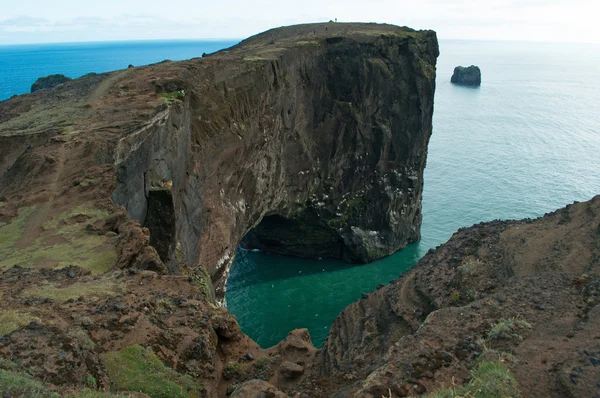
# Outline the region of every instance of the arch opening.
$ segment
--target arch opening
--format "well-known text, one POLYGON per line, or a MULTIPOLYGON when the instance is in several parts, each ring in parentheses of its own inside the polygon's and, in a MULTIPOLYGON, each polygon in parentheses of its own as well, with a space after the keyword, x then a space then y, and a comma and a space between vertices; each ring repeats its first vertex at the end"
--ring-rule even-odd
POLYGON ((326 224, 323 220, 318 218, 316 214, 306 211, 301 216, 290 218, 277 214, 264 216, 260 223, 250 230, 242 239, 240 243, 241 247, 252 250, 256 249, 263 252, 307 258, 326 258, 345 259, 344 241, 337 231, 326 224))

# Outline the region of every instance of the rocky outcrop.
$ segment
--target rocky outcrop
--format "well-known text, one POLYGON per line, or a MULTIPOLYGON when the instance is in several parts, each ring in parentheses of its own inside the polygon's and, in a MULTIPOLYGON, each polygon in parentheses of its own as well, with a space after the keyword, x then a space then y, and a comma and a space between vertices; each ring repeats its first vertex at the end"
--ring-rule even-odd
POLYGON ((40 77, 32 84, 31 89, 31 93, 35 92, 39 90, 48 89, 53 87, 67 82, 72 80, 72 79, 62 74, 55 74, 44 77, 40 77))
POLYGON ((451 78, 451 83, 462 85, 471 86, 481 86, 481 72, 479 67, 474 65, 468 66, 470 67, 457 66, 454 70, 453 74, 451 78))
MULTIPOLYGON (((410 271, 389 285, 377 290, 346 308, 335 321, 322 351, 310 383, 317 383, 320 377, 348 380, 344 387, 330 394, 337 396, 379 397, 392 395, 399 397, 442 389, 452 380, 454 385, 470 384, 472 368, 500 359, 513 373, 523 397, 593 396, 599 392, 595 381, 600 375, 596 354, 599 350, 597 342, 600 319, 600 195, 588 202, 573 204, 536 220, 496 221, 461 229, 445 244, 430 252, 410 271)), ((501 383, 492 387, 502 391, 501 383)))

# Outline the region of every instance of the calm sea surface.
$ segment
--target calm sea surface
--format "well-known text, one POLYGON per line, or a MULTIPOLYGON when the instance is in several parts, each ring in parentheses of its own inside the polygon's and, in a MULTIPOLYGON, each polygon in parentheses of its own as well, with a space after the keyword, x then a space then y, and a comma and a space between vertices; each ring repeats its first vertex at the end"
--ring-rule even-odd
POLYGON ((135 41, 113 42, 44 44, 0 46, 0 101, 17 94, 29 93, 31 86, 38 77, 59 73, 74 78, 93 72, 100 73, 126 68, 131 64, 137 66, 145 65, 162 61, 166 59, 175 60, 181 60, 200 57, 203 52, 210 53, 235 44, 239 41, 185 41, 135 41))
MULTIPOLYGON (((246 252, 238 253, 228 284, 227 299, 229 309, 237 316, 243 330, 264 347, 275 344, 295 328, 307 326, 317 346, 324 340, 335 317, 344 307, 381 283, 387 283, 408 269, 429 249, 446 241, 458 228, 493 219, 535 217, 574 201, 584 201, 600 193, 600 45, 441 41, 434 119, 434 131, 430 142, 424 189, 422 241, 388 258, 368 265, 354 266, 331 260, 308 260, 246 252), (483 84, 477 89, 454 86, 449 83, 454 66, 476 64, 482 68, 483 84)), ((138 42, 10 46, 0 46, 0 99, 27 92, 37 77, 55 73, 76 77, 92 72, 102 72, 161 61, 165 59, 178 60, 196 57, 235 44, 235 41, 138 42)))

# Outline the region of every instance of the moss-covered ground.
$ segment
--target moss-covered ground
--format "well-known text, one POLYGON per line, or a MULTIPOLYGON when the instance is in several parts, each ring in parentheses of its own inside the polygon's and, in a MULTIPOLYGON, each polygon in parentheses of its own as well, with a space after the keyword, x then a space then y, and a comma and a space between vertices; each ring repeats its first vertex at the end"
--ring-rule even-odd
POLYGON ((200 396, 201 388, 190 377, 181 375, 164 365, 151 349, 142 347, 138 345, 134 345, 117 352, 112 352, 102 355, 105 361, 108 374, 112 384, 112 389, 116 391, 131 391, 142 392, 153 398, 174 398, 179 397, 183 398, 200 396))
POLYGON ((0 227, 0 271, 4 270, 17 264, 23 267, 46 267, 59 268, 71 265, 78 265, 89 270, 95 274, 101 274, 112 268, 116 261, 116 253, 114 243, 110 237, 86 232, 86 225, 108 216, 107 211, 80 205, 47 220, 42 226, 42 231, 32 242, 24 247, 19 247, 17 243, 25 231, 25 225, 37 209, 33 207, 19 209, 18 216, 9 223, 0 227))

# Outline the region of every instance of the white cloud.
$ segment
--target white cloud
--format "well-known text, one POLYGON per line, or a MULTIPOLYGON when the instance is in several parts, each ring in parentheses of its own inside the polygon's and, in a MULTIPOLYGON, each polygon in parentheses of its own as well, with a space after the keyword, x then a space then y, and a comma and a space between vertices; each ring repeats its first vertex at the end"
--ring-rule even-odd
POLYGON ((440 38, 546 41, 569 41, 600 42, 600 30, 596 29, 596 16, 600 14, 600 6, 593 0, 460 0, 451 2, 439 0, 348 0, 344 1, 306 0, 299 2, 285 2, 269 0, 241 1, 216 1, 180 0, 170 3, 160 0, 104 0, 100 2, 83 2, 79 0, 57 0, 50 2, 39 0, 21 0, 3 6, 4 20, 0 21, 0 42, 6 43, 64 41, 196 38, 241 38, 277 26, 306 22, 325 21, 335 18, 344 21, 382 22, 436 30, 440 38))

